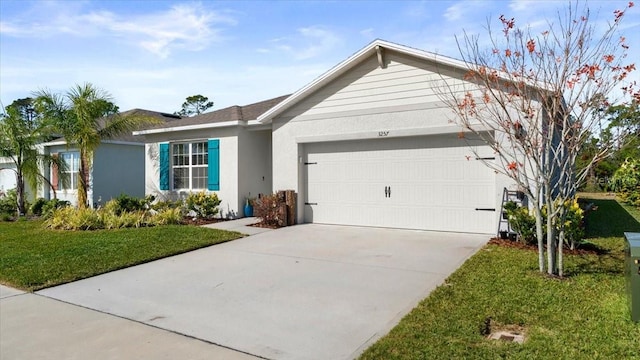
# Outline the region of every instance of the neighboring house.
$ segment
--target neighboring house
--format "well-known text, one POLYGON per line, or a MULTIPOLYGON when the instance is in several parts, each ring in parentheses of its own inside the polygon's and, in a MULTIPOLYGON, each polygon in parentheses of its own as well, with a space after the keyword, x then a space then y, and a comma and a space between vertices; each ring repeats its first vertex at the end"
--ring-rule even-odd
POLYGON ((16 188, 16 173, 15 171, 16 167, 14 163, 8 158, 0 157, 0 198, 4 194, 9 190, 16 188))
MULTIPOLYGON (((136 197, 144 197, 144 165, 145 161, 144 150, 144 139, 130 134, 124 134, 113 138, 103 140, 93 155, 92 167, 90 175, 90 182, 87 196, 90 206, 98 206, 121 194, 125 194, 136 197)), ((66 187, 58 175, 57 169, 45 169, 45 173, 49 174, 49 178, 56 192, 44 183, 38 194, 46 199, 52 199, 55 195, 58 199, 70 201, 73 205, 77 205, 77 187, 79 164, 79 151, 72 144, 68 144, 62 137, 49 142, 41 144, 42 152, 46 154, 55 154, 65 160, 67 167, 67 171, 59 175, 68 177, 69 181, 66 187)), ((167 123, 180 120, 180 116, 140 109, 134 109, 122 113, 126 115, 131 114, 157 118, 167 123)))
POLYGON ((376 40, 295 93, 259 117, 259 122, 273 128, 273 190, 292 189, 298 193, 297 221, 304 222, 495 234, 503 187, 512 186, 512 181, 488 168, 482 161, 493 161, 493 151, 480 140, 458 138, 462 128, 451 123, 452 114, 434 89, 440 81, 452 84, 463 82, 467 69, 463 62, 431 53, 380 40, 376 40))
POLYGON ((146 179, 145 192, 166 199, 175 199, 187 197, 189 193, 202 191, 215 192, 221 200, 220 217, 233 218, 244 216, 243 206, 247 198, 270 193, 272 189, 271 158, 271 126, 262 124, 256 121, 258 116, 282 101, 286 96, 276 98, 244 106, 234 106, 152 127, 132 133, 136 135, 144 135, 146 139, 146 179))

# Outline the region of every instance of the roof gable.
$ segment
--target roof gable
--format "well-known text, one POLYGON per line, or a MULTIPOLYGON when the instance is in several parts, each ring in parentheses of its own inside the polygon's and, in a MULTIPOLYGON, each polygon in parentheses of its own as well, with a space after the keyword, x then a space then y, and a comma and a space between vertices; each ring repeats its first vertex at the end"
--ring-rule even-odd
POLYGON ((377 56, 379 66, 385 67, 385 63, 384 56, 385 50, 390 50, 407 56, 416 58, 420 60, 425 60, 455 68, 462 69, 466 71, 468 68, 465 62, 441 55, 377 39, 362 49, 317 78, 290 96, 285 100, 259 116, 257 120, 262 123, 269 123, 276 117, 300 102, 318 90, 357 66, 368 59, 372 56, 377 56))

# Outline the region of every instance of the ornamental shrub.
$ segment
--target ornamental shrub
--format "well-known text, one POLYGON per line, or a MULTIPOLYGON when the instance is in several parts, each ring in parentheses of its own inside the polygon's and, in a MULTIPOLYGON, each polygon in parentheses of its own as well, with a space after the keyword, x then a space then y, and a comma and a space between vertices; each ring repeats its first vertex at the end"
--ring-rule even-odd
POLYGON ((37 198, 35 202, 32 205, 30 209, 32 215, 39 216, 43 215, 42 214, 42 210, 44 206, 44 205, 49 201, 43 198, 37 198))
MULTIPOLYGON (((519 206, 513 202, 509 202, 504 205, 504 210, 507 215, 508 221, 511 227, 518 235, 519 240, 528 244, 536 244, 537 240, 535 216, 530 212, 528 208, 519 206)), ((564 225, 565 241, 571 249, 575 249, 582 241, 585 235, 583 217, 584 219, 584 213, 576 199, 564 202, 566 217, 564 225)), ((542 209, 543 221, 543 227, 546 228, 547 216, 547 208, 545 204, 542 209)), ((556 228, 558 234, 560 230, 559 224, 556 228)))
POLYGON ((196 193, 190 193, 185 202, 188 210, 195 212, 197 217, 204 218, 211 218, 219 213, 218 207, 221 202, 218 198, 217 194, 213 193, 212 194, 208 194, 203 191, 196 193))
POLYGON ((148 206, 148 198, 138 198, 124 194, 120 194, 119 196, 114 199, 117 205, 114 209, 116 214, 120 215, 125 212, 133 212, 145 210, 148 206))
POLYGON ((571 249, 574 249, 581 243, 585 236, 584 225, 584 212, 581 208, 576 198, 572 200, 565 202, 566 215, 564 231, 565 229, 565 240, 569 245, 571 249))
POLYGON ((518 234, 518 240, 528 244, 533 244, 537 243, 537 239, 535 227, 536 223, 535 218, 531 213, 530 215, 528 208, 519 206, 514 202, 507 202, 504 207, 510 227, 518 234))
POLYGON ((611 184, 613 189, 622 201, 631 205, 638 207, 640 207, 640 159, 633 159, 627 158, 623 164, 615 172, 611 180, 611 184))
POLYGON ((46 219, 51 216, 54 210, 61 208, 70 206, 70 201, 60 200, 56 198, 48 200, 42 199, 44 198, 39 198, 34 204, 31 208, 32 215, 41 216, 46 219))
POLYGON ((17 215, 17 193, 16 189, 12 189, 0 195, 0 213, 3 219, 10 219, 12 217, 17 215))
POLYGON ((167 208, 158 212, 154 216, 150 218, 150 222, 154 225, 159 225, 180 224, 182 221, 182 210, 179 208, 167 208))
POLYGON ((282 210, 282 203, 276 194, 272 194, 270 195, 264 195, 260 198, 255 201, 255 205, 254 210, 256 216, 261 218, 263 223, 270 226, 285 226, 285 215, 282 210))

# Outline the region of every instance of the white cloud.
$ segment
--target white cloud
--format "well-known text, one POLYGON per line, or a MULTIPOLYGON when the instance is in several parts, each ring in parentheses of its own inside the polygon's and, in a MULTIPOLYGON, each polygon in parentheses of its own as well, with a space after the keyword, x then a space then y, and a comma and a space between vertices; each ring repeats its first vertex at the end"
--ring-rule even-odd
POLYGON ((297 29, 296 34, 292 36, 276 38, 269 41, 274 49, 286 52, 290 54, 297 60, 307 60, 330 52, 343 42, 343 39, 336 33, 328 29, 321 26, 312 26, 297 29))
POLYGON ((57 14, 51 14, 40 22, 31 20, 27 21, 0 22, 0 34, 17 37, 51 37, 62 34, 72 35, 80 37, 110 37, 116 39, 124 39, 128 43, 138 46, 163 58, 167 57, 175 50, 198 51, 204 49, 209 43, 223 40, 222 27, 236 25, 237 21, 233 18, 221 12, 216 12, 206 9, 200 4, 178 4, 167 10, 141 15, 116 14, 108 11, 97 11, 83 12, 79 9, 59 9, 57 14))
POLYGON ((463 16, 464 12, 464 4, 462 3, 457 3, 447 8, 444 14, 444 17, 449 21, 454 21, 458 20, 463 16))
POLYGON ((374 29, 372 28, 368 28, 360 31, 360 34, 365 37, 368 38, 372 38, 374 35, 374 29))
POLYGON ((315 57, 333 49, 337 45, 341 42, 341 40, 338 35, 328 30, 319 27, 311 26, 313 27, 302 28, 297 31, 304 37, 307 46, 297 51, 297 59, 307 59, 315 57))

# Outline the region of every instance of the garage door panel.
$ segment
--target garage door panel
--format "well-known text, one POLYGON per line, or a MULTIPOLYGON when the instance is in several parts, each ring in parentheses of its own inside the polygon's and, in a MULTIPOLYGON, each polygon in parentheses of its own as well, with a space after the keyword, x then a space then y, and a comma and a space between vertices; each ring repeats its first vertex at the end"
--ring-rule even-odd
MULTIPOLYGON (((317 164, 307 166, 307 202, 318 204, 305 206, 305 220, 309 222, 451 231, 492 233, 495 226, 493 218, 496 213, 476 211, 475 208, 495 208, 495 174, 472 155, 472 151, 463 143, 450 136, 429 136, 423 137, 325 143, 305 145, 307 161, 317 164), (385 187, 391 187, 391 196, 385 196, 385 187)), ((478 147, 482 153, 490 153, 489 147, 478 147)))

